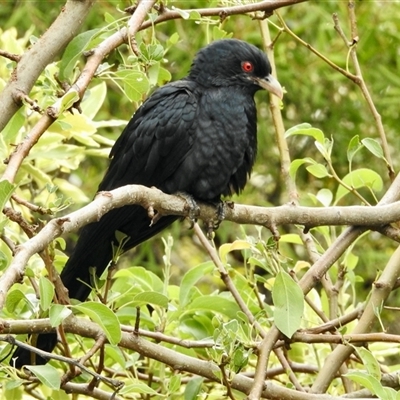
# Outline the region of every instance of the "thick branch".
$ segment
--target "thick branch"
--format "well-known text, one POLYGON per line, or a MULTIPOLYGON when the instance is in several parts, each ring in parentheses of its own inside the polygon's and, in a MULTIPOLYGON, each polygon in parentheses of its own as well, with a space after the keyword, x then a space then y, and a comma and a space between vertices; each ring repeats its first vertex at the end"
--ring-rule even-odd
MULTIPOLYGON (((136 29, 143 30, 167 20, 181 18, 183 14, 176 11, 171 11, 164 8, 164 12, 154 21, 143 22, 146 12, 150 12, 154 2, 147 0, 140 3, 130 20, 127 28, 123 28, 103 41, 92 51, 82 72, 75 83, 63 96, 68 96, 72 90, 82 98, 98 67, 106 56, 121 44, 129 42, 128 35, 132 38, 136 29)), ((45 131, 51 126, 54 121, 63 98, 61 98, 47 110, 24 140, 18 146, 11 156, 3 178, 12 183, 23 160, 45 131)), ((186 12, 196 11, 202 16, 226 16, 258 11, 271 12, 275 9, 302 2, 307 0, 272 0, 244 5, 222 8, 216 8, 184 10, 186 12)), ((25 78, 26 72, 21 66, 34 54, 28 52, 23 55, 18 66, 24 74, 24 79, 29 82, 29 90, 20 84, 14 87, 12 81, 0 95, 0 132, 20 106, 11 101, 12 94, 18 89, 18 93, 28 94, 37 78, 38 74, 25 78), (8 103, 2 102, 2 97, 9 101, 8 103), (8 110, 5 115, 3 108, 8 110)), ((83 13, 76 16, 74 11, 74 18, 81 21, 83 13)), ((74 0, 69 0, 67 4, 81 3, 74 0)), ((83 4, 92 4, 93 0, 86 0, 83 4)), ((60 33, 67 37, 63 29, 59 28, 60 33)), ((53 25, 58 27, 58 18, 53 25)), ((53 40, 59 36, 48 36, 53 40)), ((40 40, 34 48, 43 48, 38 46, 40 40)), ((51 31, 52 26, 43 37, 51 31)), ((48 64, 43 64, 42 69, 48 64)), ((59 18, 66 12, 65 10, 59 18)), ((66 24, 62 26, 70 27, 66 24)))
POLYGON ((54 22, 49 28, 32 47, 21 56, 8 84, 0 95, 0 131, 2 131, 15 112, 19 109, 22 104, 18 99, 18 93, 29 94, 37 79, 47 65, 52 62, 55 58, 76 35, 95 1, 96 0, 68 0, 61 10, 60 14, 54 22))
MULTIPOLYGON (((370 331, 376 318, 377 309, 382 306, 391 292, 396 282, 397 278, 400 274, 400 245, 393 254, 378 280, 374 284, 374 286, 364 311, 358 323, 351 334, 363 334, 370 331)), ((311 389, 313 393, 323 393, 329 385, 338 368, 351 354, 354 350, 352 346, 338 345, 335 349, 327 358, 321 371, 314 382, 311 389)))
MULTIPOLYGON (((214 382, 220 383, 220 368, 213 362, 202 360, 186 355, 165 347, 159 344, 153 343, 137 335, 123 332, 119 345, 125 348, 133 350, 144 356, 158 361, 165 364, 178 371, 185 371, 193 374, 197 376, 202 376, 214 382)), ((274 400, 280 400, 284 398, 296 400, 339 400, 340 397, 325 395, 315 395, 298 392, 294 390, 279 386, 270 382, 266 382, 262 392, 262 396, 274 400)), ((103 333, 98 325, 85 319, 79 319, 74 317, 70 317, 63 323, 64 331, 95 339, 103 333)), ((242 374, 236 374, 230 383, 232 388, 240 391, 244 393, 249 393, 254 380, 242 374)), ((12 324, 6 323, 2 325, 1 334, 11 333, 12 329, 12 324)), ((42 327, 46 326, 51 329, 49 318, 41 320, 36 320, 42 327)), ((0 340, 4 340, 8 341, 7 337, 0 337, 0 340)), ((37 333, 34 323, 32 326, 37 333)), ((48 357, 53 357, 50 353, 48 357)))
POLYGON ((225 18, 229 16, 257 12, 271 13, 277 9, 304 2, 309 0, 269 0, 260 2, 244 4, 236 6, 228 7, 204 8, 179 10, 179 11, 169 9, 165 7, 158 17, 153 21, 147 21, 142 25, 141 29, 146 29, 154 25, 173 19, 182 19, 182 15, 185 14, 189 15, 193 11, 204 17, 220 16, 221 18, 225 18))
MULTIPOLYGON (((178 196, 167 195, 157 189, 136 185, 130 185, 107 192, 101 192, 92 203, 62 218, 56 218, 51 221, 34 237, 17 247, 15 256, 12 262, 0 279, 0 308, 4 306, 5 297, 7 292, 13 284, 21 279, 31 256, 43 250, 53 240, 62 234, 76 231, 88 223, 97 221, 105 214, 111 210, 129 204, 137 204, 147 208, 151 207, 163 215, 172 215, 187 216, 189 211, 186 200, 178 196)), ((235 222, 239 224, 250 224, 261 225, 274 228, 278 225, 291 224, 304 225, 308 227, 322 225, 344 225, 353 224, 367 227, 374 226, 380 227, 389 223, 400 220, 400 201, 388 205, 372 207, 357 206, 347 207, 315 208, 288 205, 272 208, 267 208, 235 204, 234 208, 226 207, 226 220, 235 222)), ((215 207, 201 204, 199 218, 205 221, 209 221, 215 218, 215 207)), ((312 281, 317 277, 313 276, 312 281)))

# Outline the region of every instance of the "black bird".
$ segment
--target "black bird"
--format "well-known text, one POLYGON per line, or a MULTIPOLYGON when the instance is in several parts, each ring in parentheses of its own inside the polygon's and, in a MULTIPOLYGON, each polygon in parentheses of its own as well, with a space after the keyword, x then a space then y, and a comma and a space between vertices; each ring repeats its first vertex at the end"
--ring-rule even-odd
MULTIPOLYGON (((226 39, 212 43, 198 52, 187 77, 157 89, 136 112, 111 150, 111 162, 98 191, 107 191, 129 184, 141 184, 149 187, 154 186, 169 194, 185 192, 197 200, 215 203, 219 202, 221 197, 239 193, 244 187, 254 164, 257 148, 257 119, 254 95, 259 89, 265 89, 282 98, 283 92, 279 83, 271 74, 271 67, 266 55, 254 46, 240 40, 226 39)), ((146 210, 139 206, 126 206, 111 211, 98 222, 90 224, 83 228, 73 253, 62 271, 61 278, 71 297, 84 302, 90 292, 90 267, 96 267, 96 273, 99 277, 111 261, 114 247, 119 245, 114 232, 122 232, 130 238, 121 246, 126 251, 153 236, 168 226, 179 217, 165 216, 151 227, 146 210)), ((52 351, 57 341, 56 334, 40 334, 36 346, 44 350, 52 351)), ((31 363, 31 352, 18 348, 10 361, 17 357, 15 364, 18 368, 31 363)), ((47 360, 36 356, 36 364, 44 364, 47 360)))

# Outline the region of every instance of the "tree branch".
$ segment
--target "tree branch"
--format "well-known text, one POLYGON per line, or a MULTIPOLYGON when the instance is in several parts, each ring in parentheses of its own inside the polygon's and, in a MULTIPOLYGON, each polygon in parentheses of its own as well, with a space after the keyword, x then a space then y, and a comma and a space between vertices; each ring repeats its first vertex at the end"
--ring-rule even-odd
MULTIPOLYGON (((76 231, 89 223, 97 221, 111 209, 130 204, 138 204, 147 209, 151 206, 162 215, 172 215, 187 216, 189 212, 186 200, 178 196, 167 195, 157 189, 136 185, 129 185, 109 192, 102 192, 98 194, 93 202, 79 210, 63 217, 53 219, 34 237, 17 247, 15 256, 12 262, 0 279, 0 310, 3 306, 6 294, 12 285, 22 279, 28 262, 31 256, 43 250, 53 240, 63 234, 76 231)), ((275 229, 277 225, 297 224, 309 227, 321 225, 347 225, 352 224, 367 227, 380 227, 400 219, 400 201, 388 205, 371 207, 357 206, 344 207, 316 208, 288 205, 272 208, 242 205, 237 204, 232 208, 227 206, 225 219, 240 224, 249 224, 260 225, 275 229)), ((215 218, 215 208, 209 205, 201 204, 199 218, 205 221, 209 221, 215 218)), ((301 280, 309 279, 307 286, 309 291, 316 279, 320 279, 320 274, 312 276, 311 268, 301 280)), ((329 249, 324 256, 328 256, 329 249)), ((358 228, 364 230, 367 228, 358 228)))
POLYGON ((181 19, 184 14, 188 15, 192 12, 197 12, 200 16, 205 17, 220 16, 221 18, 225 18, 229 16, 243 14, 258 12, 263 12, 266 14, 271 13, 277 9, 304 2, 309 0, 268 0, 254 3, 250 3, 236 6, 228 7, 203 8, 193 9, 187 9, 173 10, 163 7, 158 17, 153 21, 147 21, 142 25, 141 29, 145 29, 151 26, 167 21, 175 19, 181 19))
POLYGON ((21 56, 11 76, 11 78, 4 90, 0 94, 0 131, 2 131, 8 122, 22 104, 20 101, 16 100, 16 93, 22 91, 25 95, 29 94, 37 79, 47 65, 52 62, 55 58, 76 35, 95 1, 96 0, 68 0, 62 8, 60 13, 57 18, 49 28, 32 47, 21 56))
MULTIPOLYGON (((220 383, 220 368, 213 362, 198 359, 144 339, 140 335, 123 332, 119 345, 125 348, 133 350, 144 356, 156 360, 169 366, 177 371, 185 371, 195 375, 205 377, 213 382, 220 383)), ((284 398, 295 400, 339 400, 341 397, 326 395, 316 395, 305 393, 301 393, 291 389, 286 388, 270 382, 266 382, 262 391, 262 396, 274 400, 281 400, 284 398)), ((69 333, 73 333, 78 335, 95 339, 102 335, 102 331, 98 325, 85 319, 79 319, 75 317, 70 317, 62 323, 65 331, 69 333)), ((232 389, 238 390, 244 393, 249 393, 254 380, 241 373, 234 375, 230 383, 232 389)), ((1 332, 4 334, 11 333, 12 322, 7 328, 3 324, 1 332)), ((50 329, 51 327, 49 319, 35 320, 41 323, 42 327, 46 325, 50 329)), ((48 358, 53 358, 60 357, 50 353, 46 353, 48 358)), ((6 336, 2 336, 0 340, 10 341, 6 336)), ((31 326, 37 331, 33 323, 31 326)), ((26 322, 30 324, 33 320, 26 322)), ((38 350, 33 348, 33 352, 38 350)))
MULTIPOLYGON (((54 104, 48 108, 27 136, 17 147, 10 157, 6 170, 3 175, 3 179, 13 182, 23 160, 29 153, 31 149, 37 142, 41 136, 52 124, 55 120, 64 97, 75 91, 81 100, 87 88, 102 61, 109 53, 122 44, 129 42, 128 35, 132 38, 136 30, 143 30, 167 20, 183 18, 182 12, 168 10, 164 8, 162 14, 154 21, 143 22, 145 17, 155 2, 147 0, 141 2, 129 21, 128 28, 123 28, 106 39, 91 51, 85 66, 74 85, 54 104)), ((30 50, 22 56, 17 71, 19 79, 18 84, 11 81, 0 95, 0 132, 20 106, 20 100, 16 103, 12 100, 13 92, 18 91, 28 94, 40 73, 52 59, 48 60, 44 57, 39 60, 35 60, 36 53, 30 50), (35 74, 30 70, 34 68, 35 74)), ((42 49, 47 42, 43 42, 44 38, 56 42, 60 34, 63 38, 61 45, 55 49, 49 47, 48 53, 52 54, 58 52, 73 38, 69 34, 73 29, 69 29, 69 18, 66 22, 62 17, 65 15, 77 21, 82 20, 89 10, 94 0, 77 1, 73 0, 68 0, 67 5, 79 3, 88 7, 84 12, 74 8, 72 13, 67 13, 67 6, 64 11, 32 49, 42 49), (55 37, 52 31, 56 29, 59 33, 55 37), (68 35, 63 30, 68 26, 68 35), (65 41, 66 36, 69 40, 65 41), (53 35, 49 35, 50 31, 53 35)), ((275 9, 302 2, 307 0, 270 0, 244 5, 231 7, 202 9, 182 10, 188 13, 195 10, 202 16, 226 16, 258 11, 271 12, 275 9)))

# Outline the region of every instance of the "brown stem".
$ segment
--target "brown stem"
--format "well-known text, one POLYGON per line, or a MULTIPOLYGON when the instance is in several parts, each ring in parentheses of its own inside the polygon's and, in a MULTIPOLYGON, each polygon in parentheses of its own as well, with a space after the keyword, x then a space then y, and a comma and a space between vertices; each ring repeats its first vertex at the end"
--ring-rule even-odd
POLYGON ((21 57, 20 55, 14 54, 4 50, 0 49, 0 56, 7 58, 13 61, 18 62, 20 61, 21 57))

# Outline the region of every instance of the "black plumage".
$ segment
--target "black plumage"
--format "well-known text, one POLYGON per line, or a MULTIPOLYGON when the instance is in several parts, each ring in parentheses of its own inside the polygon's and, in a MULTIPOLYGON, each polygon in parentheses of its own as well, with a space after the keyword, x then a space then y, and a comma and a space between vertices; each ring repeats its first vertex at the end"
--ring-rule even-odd
MULTIPOLYGON (((136 112, 116 142, 110 154, 111 160, 108 170, 99 187, 99 191, 106 191, 128 184, 139 184, 147 186, 154 186, 167 193, 185 192, 200 201, 218 202, 221 197, 240 192, 244 187, 254 164, 257 148, 257 123, 254 93, 260 89, 266 89, 282 98, 282 88, 272 76, 269 61, 263 52, 248 43, 233 39, 227 39, 215 42, 199 51, 186 78, 166 85, 156 90, 136 112)), ((153 236, 176 220, 176 216, 164 216, 151 227, 146 210, 139 206, 126 206, 111 211, 98 222, 86 226, 81 232, 78 242, 61 275, 64 284, 69 291, 69 297, 84 301, 88 296, 91 288, 81 282, 91 283, 89 267, 96 267, 96 272, 99 277, 112 259, 112 247, 117 245, 116 231, 122 232, 130 238, 123 245, 124 252, 153 236)), ((56 344, 56 334, 39 335, 37 346, 50 352, 56 344)), ((18 348, 12 357, 17 357, 16 367, 31 363, 30 353, 18 348)), ((42 364, 46 361, 37 356, 36 363, 42 364)))

